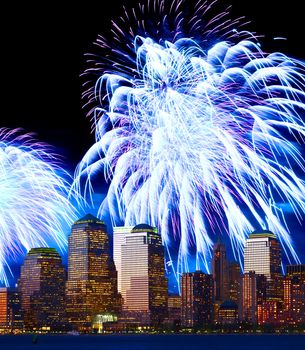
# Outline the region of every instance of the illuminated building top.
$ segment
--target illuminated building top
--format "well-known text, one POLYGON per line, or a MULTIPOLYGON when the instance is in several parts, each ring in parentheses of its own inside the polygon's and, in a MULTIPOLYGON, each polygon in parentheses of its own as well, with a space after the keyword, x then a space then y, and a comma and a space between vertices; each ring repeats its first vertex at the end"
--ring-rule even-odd
POLYGON ((266 276, 268 280, 270 279, 272 274, 276 273, 280 273, 281 269, 281 249, 280 244, 275 235, 271 231, 265 230, 255 231, 249 235, 249 237, 246 242, 244 254, 244 272, 246 273, 254 270, 257 274, 262 274, 266 276))
POLYGON ((38 248, 34 248, 30 249, 30 250, 27 255, 56 255, 54 256, 59 257, 58 253, 55 248, 40 247, 38 248))
POLYGON ((256 231, 255 231, 249 235, 249 239, 268 238, 270 238, 277 239, 276 235, 272 232, 268 230, 258 230, 256 231))
POLYGON ((73 223, 75 224, 73 225, 86 224, 100 224, 104 225, 105 224, 104 221, 102 221, 95 217, 91 214, 87 214, 82 218, 73 223))
POLYGON ((153 227, 147 224, 139 224, 135 226, 122 226, 114 227, 113 230, 114 234, 117 233, 123 234, 124 233, 141 233, 145 232, 158 233, 158 229, 157 227, 153 227))
POLYGON ((136 233, 141 232, 141 233, 145 232, 158 233, 158 231, 157 227, 151 227, 150 225, 144 224, 140 224, 135 226, 134 227, 131 231, 131 233, 136 233))

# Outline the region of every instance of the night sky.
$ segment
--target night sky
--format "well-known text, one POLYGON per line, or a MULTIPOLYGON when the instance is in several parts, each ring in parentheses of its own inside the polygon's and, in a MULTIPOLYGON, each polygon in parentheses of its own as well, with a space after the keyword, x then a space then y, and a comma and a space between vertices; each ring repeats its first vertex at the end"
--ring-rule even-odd
MULTIPOLYGON (((57 152, 65 157, 65 167, 71 172, 94 140, 89 119, 82 108, 80 75, 85 66, 85 53, 94 52, 93 43, 98 34, 105 34, 110 25, 110 20, 120 14, 120 5, 124 3, 128 8, 138 1, 116 0, 106 1, 112 5, 105 6, 105 0, 98 1, 83 1, 80 5, 74 2, 69 5, 63 2, 55 1, 40 2, 39 5, 29 2, 8 2, 2 10, 1 31, 1 127, 21 127, 28 132, 35 132, 38 139, 54 145, 57 152)), ((237 0, 225 1, 219 0, 219 3, 232 4, 232 17, 244 16, 252 22, 246 28, 266 37, 261 40, 264 51, 280 51, 288 55, 305 60, 304 31, 303 11, 299 1, 281 2, 277 0, 259 0, 253 1, 237 0), (288 40, 274 41, 273 37, 284 37, 288 40)), ((304 230, 295 224, 296 239, 304 247, 301 251, 301 255, 305 256, 305 249, 301 235, 304 230)))
MULTIPOLYGON (((93 141, 89 118, 85 118, 85 113, 82 109, 81 92, 81 80, 79 76, 85 66, 85 53, 94 52, 93 43, 99 33, 105 34, 111 20, 120 14, 120 4, 126 4, 130 7, 137 1, 123 0, 110 0, 111 6, 105 7, 105 0, 95 1, 86 1, 79 5, 64 5, 58 1, 42 2, 38 5, 27 2, 8 2, 1 14, 6 21, 1 21, 1 83, 2 87, 1 100, 1 126, 12 127, 22 127, 27 131, 34 131, 40 140, 48 142, 57 147, 59 153, 64 154, 72 170, 93 141)), ((222 1, 218 3, 232 4, 232 15, 237 17, 243 15, 252 22, 247 29, 267 36, 263 41, 263 48, 267 51, 279 50, 294 57, 305 58, 304 29, 302 22, 303 13, 298 2, 293 0, 282 4, 275 0, 258 0, 251 2, 240 0, 222 1), (286 41, 274 41, 273 37, 286 37, 286 41)))

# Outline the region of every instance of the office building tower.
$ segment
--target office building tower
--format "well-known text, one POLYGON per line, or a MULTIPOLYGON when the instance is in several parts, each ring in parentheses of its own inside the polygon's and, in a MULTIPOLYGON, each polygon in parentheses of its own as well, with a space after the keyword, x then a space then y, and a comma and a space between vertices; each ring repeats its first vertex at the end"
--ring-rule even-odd
POLYGON ((244 255, 244 272, 247 273, 254 270, 256 274, 262 274, 266 276, 269 281, 272 275, 281 273, 281 251, 280 244, 275 235, 272 232, 264 230, 266 231, 256 231, 250 235, 246 242, 245 250, 244 255))
POLYGON ((113 230, 113 258, 117 272, 117 284, 118 292, 121 293, 121 277, 122 255, 122 247, 126 242, 126 234, 130 234, 134 226, 126 227, 122 226, 124 227, 114 227, 113 230))
POLYGON ((247 273, 254 270, 256 274, 262 274, 266 276, 268 284, 267 293, 267 298, 282 298, 282 292, 283 294, 282 285, 281 260, 281 249, 280 244, 276 237, 272 232, 265 230, 261 231, 256 231, 251 234, 250 235, 246 242, 244 257, 244 272, 247 273))
POLYGON ((253 271, 244 274, 241 279, 240 291, 240 306, 239 308, 240 320, 247 322, 247 323, 256 324, 258 319, 258 305, 260 305, 266 300, 267 286, 267 280, 265 276, 261 274, 257 274, 253 271))
MULTIPOLYGON (((145 224, 139 224, 130 230, 126 230, 125 237, 121 238, 119 247, 116 240, 113 248, 117 250, 116 257, 121 262, 116 266, 120 267, 121 288, 121 292, 123 299, 123 309, 125 317, 132 322, 136 322, 142 324, 156 325, 162 323, 167 315, 168 287, 165 275, 164 256, 164 250, 161 237, 157 229, 145 224)), ((118 229, 122 232, 122 227, 118 229)))
POLYGON ((268 298, 262 303, 258 305, 258 324, 261 325, 267 324, 270 325, 276 325, 280 324, 283 320, 283 303, 277 298, 268 298))
POLYGON ((177 327, 181 325, 181 296, 177 294, 169 294, 168 297, 168 322, 170 325, 177 326, 177 327))
POLYGON ((217 301, 220 305, 224 301, 229 299, 229 263, 227 259, 226 252, 226 248, 224 244, 218 241, 213 248, 212 267, 212 271, 214 282, 214 297, 216 303, 217 301))
POLYGON ((256 324, 257 322, 257 292, 256 279, 256 275, 254 271, 249 271, 251 272, 246 273, 242 276, 241 283, 241 292, 240 319, 249 323, 256 324))
POLYGON ((21 306, 20 294, 16 288, 8 288, 4 287, 0 289, 0 331, 9 332, 15 332, 23 330, 23 319, 22 315, 21 306))
POLYGON ((286 268, 286 274, 288 277, 292 277, 296 276, 297 277, 304 278, 305 280, 305 264, 297 264, 295 265, 287 265, 286 268))
POLYGON ((28 253, 21 268, 20 278, 18 287, 21 295, 21 305, 24 316, 25 329, 44 329, 55 330, 62 329, 64 316, 65 292, 65 281, 66 275, 65 270, 62 264, 62 260, 55 248, 32 248, 28 253))
POLYGON ((214 283, 212 275, 205 274, 201 271, 197 271, 192 273, 183 273, 181 280, 181 324, 185 327, 200 327, 204 325, 209 324, 213 321, 213 301, 214 283))
POLYGON ((239 294, 240 290, 241 272, 239 263, 235 262, 231 263, 229 263, 229 299, 237 304, 239 299, 240 299, 239 294))
POLYGON ((68 321, 72 328, 82 331, 90 330, 94 319, 100 314, 107 313, 118 313, 120 310, 120 297, 117 292, 117 275, 112 257, 110 256, 109 239, 105 223, 88 213, 87 215, 74 223, 68 241, 68 279, 66 284, 67 312, 68 321))
POLYGON ((305 265, 287 265, 286 270, 286 276, 284 282, 284 301, 285 319, 289 319, 290 323, 296 325, 301 324, 305 324, 305 265))

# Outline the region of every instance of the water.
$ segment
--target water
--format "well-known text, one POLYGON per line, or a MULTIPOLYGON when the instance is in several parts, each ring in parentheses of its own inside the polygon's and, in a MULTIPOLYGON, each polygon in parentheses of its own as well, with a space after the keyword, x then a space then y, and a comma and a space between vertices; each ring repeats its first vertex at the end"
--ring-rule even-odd
POLYGON ((295 350, 301 350, 305 349, 305 335, 82 335, 78 336, 64 335, 38 335, 36 344, 32 343, 33 335, 19 335, 17 336, 3 335, 0 338, 0 350, 20 350, 50 350, 85 350, 89 349, 100 350, 182 350, 189 350, 193 349, 202 350, 221 350, 226 349, 231 350, 295 350))

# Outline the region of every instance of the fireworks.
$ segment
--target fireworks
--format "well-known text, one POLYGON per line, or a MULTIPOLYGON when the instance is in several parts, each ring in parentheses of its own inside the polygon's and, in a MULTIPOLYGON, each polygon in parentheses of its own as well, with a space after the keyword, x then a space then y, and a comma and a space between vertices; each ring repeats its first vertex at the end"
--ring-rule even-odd
POLYGON ((69 185, 67 175, 57 164, 55 156, 50 153, 46 145, 35 142, 29 134, 21 134, 20 130, 14 130, 0 129, 0 249, 0 281, 7 285, 8 283, 6 269, 10 270, 8 262, 34 247, 47 246, 51 242, 63 250, 66 244, 66 237, 63 231, 64 223, 71 224, 76 213, 68 198, 69 185))
POLYGON ((186 1, 156 1, 125 13, 125 17, 113 23, 113 41, 99 37, 97 43, 103 54, 88 61, 92 66, 84 73, 95 85, 84 92, 94 123, 96 142, 87 152, 77 169, 74 186, 81 192, 85 180, 84 192, 93 193, 91 178, 104 177, 110 183, 107 196, 100 208, 100 213, 107 209, 114 224, 120 221, 129 226, 144 222, 159 227, 165 245, 169 251, 179 242, 177 272, 188 270, 188 254, 195 249, 197 268, 204 266, 207 271, 214 232, 226 232, 230 238, 235 257, 240 260, 247 235, 256 228, 268 228, 276 234, 289 259, 298 260, 281 205, 289 203, 298 221, 305 210, 305 184, 302 178, 305 168, 298 143, 302 143, 305 131, 302 115, 304 111, 304 64, 281 53, 263 53, 256 35, 236 28, 238 20, 230 21, 227 10, 209 19, 210 4, 198 2, 193 16, 184 17, 186 1))

